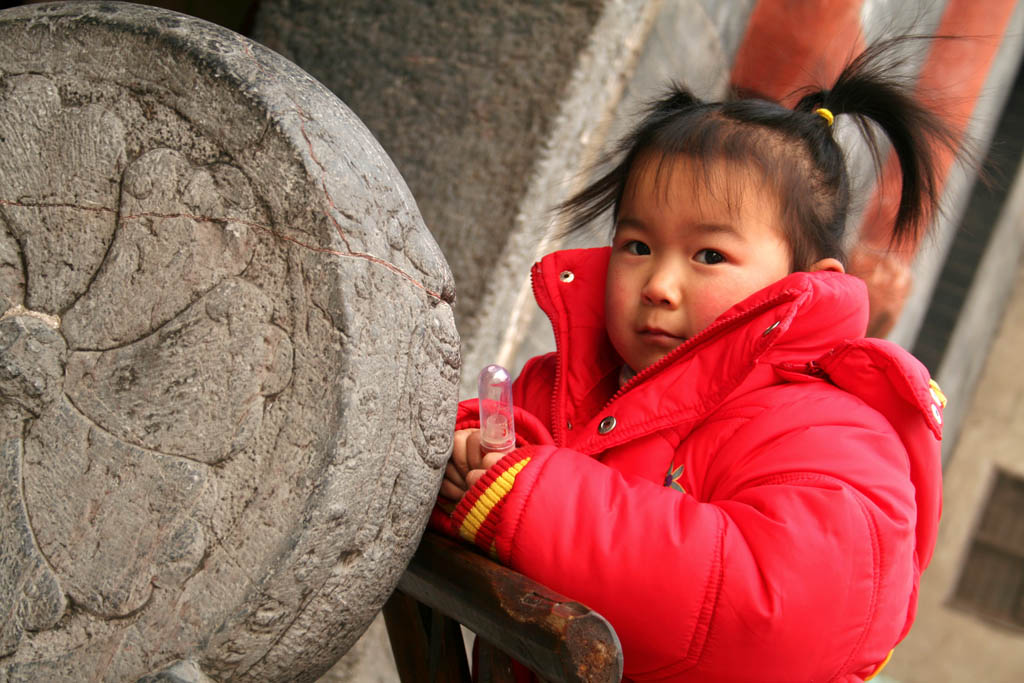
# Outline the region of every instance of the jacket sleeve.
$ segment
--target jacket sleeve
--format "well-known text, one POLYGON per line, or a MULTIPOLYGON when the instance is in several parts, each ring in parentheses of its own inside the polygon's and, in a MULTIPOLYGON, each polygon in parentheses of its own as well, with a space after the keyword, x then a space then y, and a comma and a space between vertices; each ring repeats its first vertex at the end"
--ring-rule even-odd
POLYGON ((599 611, 613 624, 622 642, 627 676, 635 680, 685 679, 685 672, 699 664, 699 680, 848 680, 843 672, 872 673, 894 645, 906 624, 916 578, 913 556, 914 503, 903 446, 882 418, 862 424, 806 424, 805 405, 774 406, 721 441, 727 469, 711 470, 713 491, 704 501, 645 480, 627 477, 586 455, 550 445, 532 445, 517 449, 489 471, 463 498, 453 515, 464 536, 515 569, 599 611), (773 425, 804 425, 783 431, 773 425))
MULTIPOLYGON (((473 543, 476 538, 475 525, 480 519, 479 509, 467 519, 465 513, 456 514, 460 508, 440 496, 431 513, 429 524, 432 529, 450 536, 460 537, 473 543)), ((531 413, 514 403, 514 421, 516 428, 516 449, 511 452, 515 453, 523 447, 531 445, 553 444, 553 440, 545 425, 531 413)), ((456 418, 455 430, 480 428, 478 399, 473 398, 461 401, 458 406, 456 418)), ((482 477, 489 483, 514 463, 506 456, 482 477)), ((471 497, 475 501, 482 491, 488 491, 486 487, 476 486, 471 497)), ((523 466, 518 466, 501 480, 508 481, 523 466)), ((487 550, 496 558, 492 548, 483 544, 481 535, 481 547, 487 550)), ((487 499, 493 499, 493 492, 488 495, 487 499)), ((471 496, 468 492, 463 501, 471 496)))

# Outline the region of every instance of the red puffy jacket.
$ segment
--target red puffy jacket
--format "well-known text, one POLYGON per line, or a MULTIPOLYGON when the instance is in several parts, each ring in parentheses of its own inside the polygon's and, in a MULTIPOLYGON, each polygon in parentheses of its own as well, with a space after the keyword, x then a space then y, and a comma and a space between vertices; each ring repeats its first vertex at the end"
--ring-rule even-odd
MULTIPOLYGON (((447 518, 435 513, 434 523, 492 552, 500 561, 605 615, 620 635, 628 680, 727 681, 859 681, 871 676, 908 631, 914 616, 919 578, 933 551, 941 505, 940 435, 942 398, 923 366, 893 343, 863 338, 867 316, 866 291, 860 279, 830 272, 792 274, 731 308, 712 325, 619 388, 621 362, 604 333, 603 295, 608 249, 552 253, 533 268, 533 291, 552 322, 558 351, 529 360, 514 387, 519 446, 488 471, 447 518)), ((477 426, 475 399, 461 404, 456 428, 477 426)))

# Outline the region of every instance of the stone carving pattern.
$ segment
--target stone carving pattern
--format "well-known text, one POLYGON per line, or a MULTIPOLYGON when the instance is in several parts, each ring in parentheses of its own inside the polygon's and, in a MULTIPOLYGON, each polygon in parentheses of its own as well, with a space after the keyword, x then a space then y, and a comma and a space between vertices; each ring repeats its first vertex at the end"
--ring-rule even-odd
MULTIPOLYGON (((258 118, 234 122, 244 142, 219 139, 179 100, 158 90, 188 90, 153 73, 146 89, 125 75, 98 79, 66 69, 10 68, 23 57, 0 48, 0 525, 0 613, 0 679, 71 678, 83 671, 122 678, 191 657, 218 679, 265 680, 316 676, 355 640, 393 586, 419 534, 450 443, 450 431, 438 415, 453 408, 459 363, 449 275, 434 246, 424 246, 414 207, 388 207, 359 170, 338 174, 332 146, 348 144, 295 99, 287 138, 258 118), (408 429, 349 429, 347 419, 378 413, 413 417, 408 429), (396 461, 402 453, 416 453, 418 467, 396 461), (380 219, 381 231, 359 226, 368 216, 380 219), (387 320, 410 321, 408 330, 388 329, 387 320), (376 408, 397 398, 391 413, 376 408)), ((211 31, 205 47, 233 60, 243 53, 274 86, 267 59, 228 32, 187 25, 175 15, 142 13, 171 30, 211 31)), ((100 62, 104 46, 93 43, 88 54, 100 62)), ((383 156, 370 142, 361 152, 383 156)))

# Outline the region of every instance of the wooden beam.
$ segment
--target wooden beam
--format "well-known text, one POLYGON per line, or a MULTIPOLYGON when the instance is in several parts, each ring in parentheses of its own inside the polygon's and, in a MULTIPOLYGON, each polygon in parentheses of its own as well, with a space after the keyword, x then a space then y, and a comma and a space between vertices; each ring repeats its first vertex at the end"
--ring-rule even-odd
POLYGON ((401 591, 428 606, 443 612, 536 673, 548 682, 619 682, 624 668, 619 639, 606 619, 592 610, 478 554, 474 550, 428 531, 398 585, 401 591))

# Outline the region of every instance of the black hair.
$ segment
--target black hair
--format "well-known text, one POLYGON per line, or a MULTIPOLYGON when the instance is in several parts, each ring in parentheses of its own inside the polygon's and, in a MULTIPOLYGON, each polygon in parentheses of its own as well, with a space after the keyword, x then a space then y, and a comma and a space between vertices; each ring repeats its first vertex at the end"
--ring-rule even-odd
POLYGON ((829 89, 807 89, 792 110, 765 98, 737 95, 721 102, 705 102, 675 83, 667 94, 650 104, 643 119, 617 146, 604 162, 612 167, 557 208, 567 219, 565 233, 580 231, 610 209, 615 218, 635 162, 652 154, 667 160, 679 157, 694 159, 707 170, 713 162, 722 161, 752 165, 776 190, 795 270, 806 270, 814 261, 831 256, 845 263, 844 232, 851 199, 850 181, 843 153, 833 134, 831 123, 819 109, 851 117, 862 133, 880 176, 883 154, 876 130, 880 129, 892 147, 902 173, 900 199, 891 232, 891 247, 917 239, 939 207, 942 181, 937 155, 943 147, 957 154, 959 133, 915 97, 900 73, 904 60, 897 48, 907 42, 935 39, 921 36, 904 36, 877 42, 850 62, 829 89))

